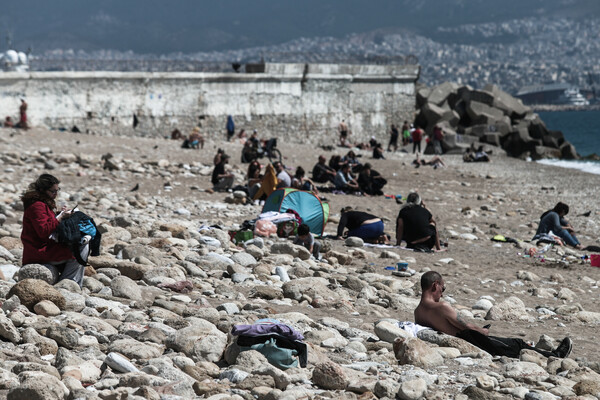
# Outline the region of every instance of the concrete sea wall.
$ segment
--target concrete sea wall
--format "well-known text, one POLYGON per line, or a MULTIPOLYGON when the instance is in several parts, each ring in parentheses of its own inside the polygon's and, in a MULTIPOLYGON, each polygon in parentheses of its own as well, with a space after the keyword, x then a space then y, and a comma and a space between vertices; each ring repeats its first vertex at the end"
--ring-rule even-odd
POLYGON ((28 116, 31 124, 70 129, 75 125, 82 131, 102 135, 164 136, 177 126, 185 135, 197 124, 207 136, 225 135, 226 116, 233 115, 237 131, 257 129, 262 137, 276 136, 282 139, 297 142, 313 141, 317 144, 333 143, 337 135, 337 127, 342 118, 348 122, 352 133, 351 139, 365 141, 372 135, 384 140, 391 123, 401 124, 404 119, 413 120, 415 111, 415 86, 419 73, 419 66, 411 65, 278 64, 264 64, 264 72, 250 73, 184 73, 62 72, 0 73, 0 115, 18 117, 19 98, 25 98, 29 105, 28 116), (133 129, 134 113, 140 124, 133 129))

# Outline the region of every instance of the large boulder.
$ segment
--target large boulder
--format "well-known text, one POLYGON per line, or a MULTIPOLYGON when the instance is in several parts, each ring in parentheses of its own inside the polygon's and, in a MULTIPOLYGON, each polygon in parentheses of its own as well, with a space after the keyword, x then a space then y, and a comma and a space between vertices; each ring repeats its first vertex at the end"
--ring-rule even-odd
POLYGON ((502 119, 504 115, 502 111, 480 102, 476 101, 472 101, 467 104, 466 110, 472 124, 489 124, 502 119))
POLYGON ((461 92, 461 99, 468 103, 476 102, 490 107, 494 104, 494 94, 487 90, 465 90, 461 92))
POLYGON ((332 362, 325 362, 316 365, 313 371, 312 379, 315 385, 323 389, 330 390, 343 390, 348 386, 349 381, 342 367, 332 362))
POLYGON ((490 308, 485 317, 486 320, 503 320, 507 321, 516 320, 528 320, 530 317, 522 300, 515 296, 512 296, 490 308))
POLYGON ((458 84, 450 82, 445 82, 432 88, 427 98, 427 102, 437 106, 441 106, 444 102, 448 102, 450 105, 454 105, 457 99, 457 94, 458 84))
POLYGON ((276 243, 272 245, 271 250, 272 254, 286 254, 294 256, 292 257, 297 257, 303 260, 308 260, 312 254, 304 247, 299 245, 295 245, 289 242, 283 242, 281 243, 276 243))
POLYGON ((68 393, 68 391, 64 384, 56 377, 40 371, 26 371, 19 374, 19 379, 20 383, 19 387, 10 390, 7 395, 7 400, 39 400, 62 399, 66 397, 68 393))
POLYGON ((9 291, 6 298, 16 295, 20 300, 22 304, 26 306, 29 310, 33 311, 35 305, 44 300, 49 300, 61 309, 64 309, 66 302, 64 296, 55 288, 44 281, 36 279, 25 279, 14 285, 9 291))
POLYGON ((442 365, 444 361, 442 356, 439 352, 432 348, 425 342, 417 338, 399 338, 394 342, 393 347, 396 359, 398 360, 401 365, 411 365, 426 369, 436 367, 442 365))
POLYGON ((221 358, 225 350, 227 343, 227 335, 219 330, 215 325, 205 320, 191 317, 189 319, 192 325, 171 334, 167 337, 166 346, 176 351, 181 351, 196 362, 203 361, 218 362, 221 358))
POLYGON ((560 149, 561 155, 563 159, 571 160, 575 160, 580 158, 574 146, 570 143, 565 141, 560 147, 560 149))
POLYGON ((337 299, 338 295, 330 289, 328 287, 329 282, 323 278, 317 278, 311 277, 309 278, 305 278, 297 279, 284 283, 282 287, 284 297, 293 299, 299 301, 303 296, 307 296, 313 299, 316 297, 321 297, 325 299, 337 299))
POLYGON ((493 101, 492 106, 503 111, 503 113, 513 119, 521 119, 532 110, 528 106, 523 105, 522 101, 501 90, 496 85, 490 84, 484 87, 484 91, 489 92, 493 94, 493 101))

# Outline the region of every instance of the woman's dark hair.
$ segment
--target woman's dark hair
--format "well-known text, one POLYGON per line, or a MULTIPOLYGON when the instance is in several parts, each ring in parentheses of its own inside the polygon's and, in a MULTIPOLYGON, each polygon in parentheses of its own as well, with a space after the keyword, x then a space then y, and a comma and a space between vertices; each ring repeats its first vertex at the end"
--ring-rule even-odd
POLYGON ((297 233, 299 236, 303 236, 309 234, 310 230, 309 226, 305 224, 300 224, 297 229, 297 233))
POLYGON ((254 160, 249 165, 247 175, 248 178, 253 178, 256 171, 261 169, 260 164, 258 161, 254 160))
POLYGON ((558 202, 552 210, 558 214, 564 213, 564 215, 567 215, 569 212, 569 207, 567 204, 560 202, 558 202))
POLYGON ((38 201, 42 201, 53 210, 57 208, 54 200, 48 196, 46 192, 55 185, 59 184, 60 182, 57 178, 49 174, 42 174, 37 179, 29 185, 26 192, 21 197, 25 209, 35 202, 38 201))
POLYGON ((303 178, 305 175, 305 170, 300 166, 298 166, 295 173, 295 177, 298 178, 303 178))

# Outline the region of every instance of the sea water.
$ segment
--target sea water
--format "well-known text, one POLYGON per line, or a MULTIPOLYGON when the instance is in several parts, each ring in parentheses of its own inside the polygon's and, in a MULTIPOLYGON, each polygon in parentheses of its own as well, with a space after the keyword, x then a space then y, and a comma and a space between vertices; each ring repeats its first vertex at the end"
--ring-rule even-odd
MULTIPOLYGON (((574 145, 578 153, 584 157, 595 153, 600 155, 600 111, 597 110, 593 111, 568 111, 546 112, 537 112, 546 125, 549 130, 557 130, 562 131, 566 139, 574 145)), ((600 162, 592 161, 544 160, 540 160, 539 163, 567 168, 576 169, 595 174, 600 174, 600 162)))

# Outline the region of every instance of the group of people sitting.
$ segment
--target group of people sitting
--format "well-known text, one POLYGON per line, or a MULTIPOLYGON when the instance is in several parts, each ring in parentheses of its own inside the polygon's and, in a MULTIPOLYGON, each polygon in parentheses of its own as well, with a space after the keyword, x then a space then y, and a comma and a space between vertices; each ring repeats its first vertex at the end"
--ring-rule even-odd
POLYGON ((312 173, 314 182, 321 183, 330 183, 334 185, 336 190, 342 191, 346 193, 361 193, 367 195, 383 195, 383 188, 388 181, 380 175, 380 173, 373 169, 370 163, 361 164, 356 155, 353 151, 349 151, 344 157, 337 155, 332 156, 328 164, 323 154, 319 156, 318 161, 313 168, 312 173), (358 176, 353 175, 358 173, 358 176))

